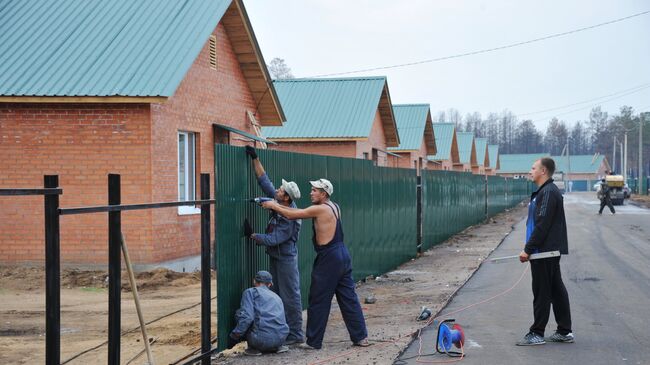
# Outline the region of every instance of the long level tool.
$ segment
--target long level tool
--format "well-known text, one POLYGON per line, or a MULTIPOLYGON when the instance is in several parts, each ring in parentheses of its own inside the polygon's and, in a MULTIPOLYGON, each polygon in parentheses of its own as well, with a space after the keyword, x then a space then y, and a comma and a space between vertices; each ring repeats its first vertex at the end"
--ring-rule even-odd
MULTIPOLYGON (((548 251, 550 252, 545 252, 534 254, 529 255, 529 260, 543 259, 548 258, 555 257, 559 257, 561 252, 557 251, 548 251)), ((518 259, 520 255, 513 255, 511 256, 507 256, 503 257, 493 258, 489 261, 493 262, 496 262, 504 260, 514 259, 518 259)))

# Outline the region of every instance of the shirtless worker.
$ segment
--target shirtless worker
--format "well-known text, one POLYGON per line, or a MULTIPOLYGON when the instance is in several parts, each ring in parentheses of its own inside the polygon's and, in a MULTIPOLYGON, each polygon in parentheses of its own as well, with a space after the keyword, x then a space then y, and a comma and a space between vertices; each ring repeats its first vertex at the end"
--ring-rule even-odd
POLYGON ((320 179, 315 181, 310 181, 312 186, 310 196, 312 205, 304 209, 293 208, 281 205, 274 201, 265 202, 262 206, 267 209, 273 210, 290 219, 313 219, 313 244, 317 255, 314 262, 312 271, 306 332, 307 341, 299 347, 305 349, 318 349, 322 347, 323 339, 331 307, 332 298, 335 295, 352 342, 354 346, 369 346, 365 321, 361 307, 355 289, 355 284, 352 278, 352 266, 350 254, 345 246, 339 206, 330 200, 333 190, 333 184, 328 179, 320 179))

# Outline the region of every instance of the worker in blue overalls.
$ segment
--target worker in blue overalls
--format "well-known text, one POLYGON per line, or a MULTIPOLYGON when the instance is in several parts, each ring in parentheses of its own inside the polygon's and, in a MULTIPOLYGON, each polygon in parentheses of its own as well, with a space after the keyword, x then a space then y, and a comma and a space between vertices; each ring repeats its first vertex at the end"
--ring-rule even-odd
MULTIPOLYGON (((270 259, 270 271, 275 279, 274 292, 280 296, 284 305, 286 320, 290 330, 286 343, 288 345, 304 343, 304 338, 302 327, 302 307, 298 266, 298 254, 296 245, 301 227, 301 220, 290 220, 277 213, 271 213, 265 234, 254 233, 251 226, 245 221, 245 234, 258 244, 266 246, 266 251, 270 259)), ((300 199, 300 191, 296 183, 282 180, 282 185, 277 189, 273 186, 260 161, 254 148, 248 145, 245 152, 251 157, 258 183, 266 196, 274 198, 280 205, 296 208, 295 200, 300 199)))
POLYGON ((266 271, 259 271, 254 278, 254 287, 244 290, 242 297, 240 307, 236 312, 235 316, 237 323, 236 327, 231 331, 228 341, 228 348, 232 348, 238 343, 244 340, 248 341, 248 347, 245 351, 245 355, 256 356, 262 355, 262 352, 271 352, 280 353, 288 351, 287 347, 283 345, 289 331, 285 318, 282 302, 278 295, 270 290, 273 285, 272 275, 266 271))
POLYGON ((334 187, 328 179, 320 179, 310 182, 312 186, 310 196, 313 205, 305 209, 290 208, 272 201, 263 203, 263 207, 277 212, 290 219, 313 218, 313 243, 317 254, 312 270, 306 333, 307 341, 299 347, 306 349, 321 349, 324 335, 330 312, 332 299, 335 295, 352 342, 354 346, 369 346, 365 321, 359 300, 355 290, 355 284, 352 278, 352 268, 351 257, 345 245, 341 221, 341 213, 338 205, 330 200, 334 187))

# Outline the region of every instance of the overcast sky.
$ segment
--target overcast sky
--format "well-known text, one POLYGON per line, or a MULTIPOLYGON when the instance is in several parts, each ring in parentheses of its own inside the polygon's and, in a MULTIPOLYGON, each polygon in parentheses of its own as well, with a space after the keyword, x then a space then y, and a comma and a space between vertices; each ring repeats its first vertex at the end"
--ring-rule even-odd
MULTIPOLYGON (((543 0, 487 0, 481 1, 435 0, 244 0, 266 62, 277 56, 284 59, 297 78, 419 61, 506 45, 585 27, 650 10, 650 0, 543 0)), ((561 37, 498 51, 426 64, 354 74, 345 76, 386 75, 393 103, 431 103, 432 113, 454 107, 463 114, 478 111, 485 117, 488 112, 498 112, 507 108, 523 119, 531 119, 543 130, 553 114, 571 124, 577 120, 586 120, 591 107, 600 103, 605 111, 617 112, 620 105, 629 105, 637 109, 650 110, 650 13, 621 22, 561 37), (531 113, 610 95, 616 95, 544 113, 531 113), (646 85, 637 92, 632 88, 646 85)))

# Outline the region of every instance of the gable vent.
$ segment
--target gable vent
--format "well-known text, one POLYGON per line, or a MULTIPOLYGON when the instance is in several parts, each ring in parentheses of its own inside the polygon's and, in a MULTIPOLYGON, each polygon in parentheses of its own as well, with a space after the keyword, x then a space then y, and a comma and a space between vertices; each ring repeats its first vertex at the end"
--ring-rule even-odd
POLYGON ((217 68, 217 50, 216 37, 215 35, 211 35, 209 39, 209 58, 210 68, 214 69, 215 71, 217 68))

